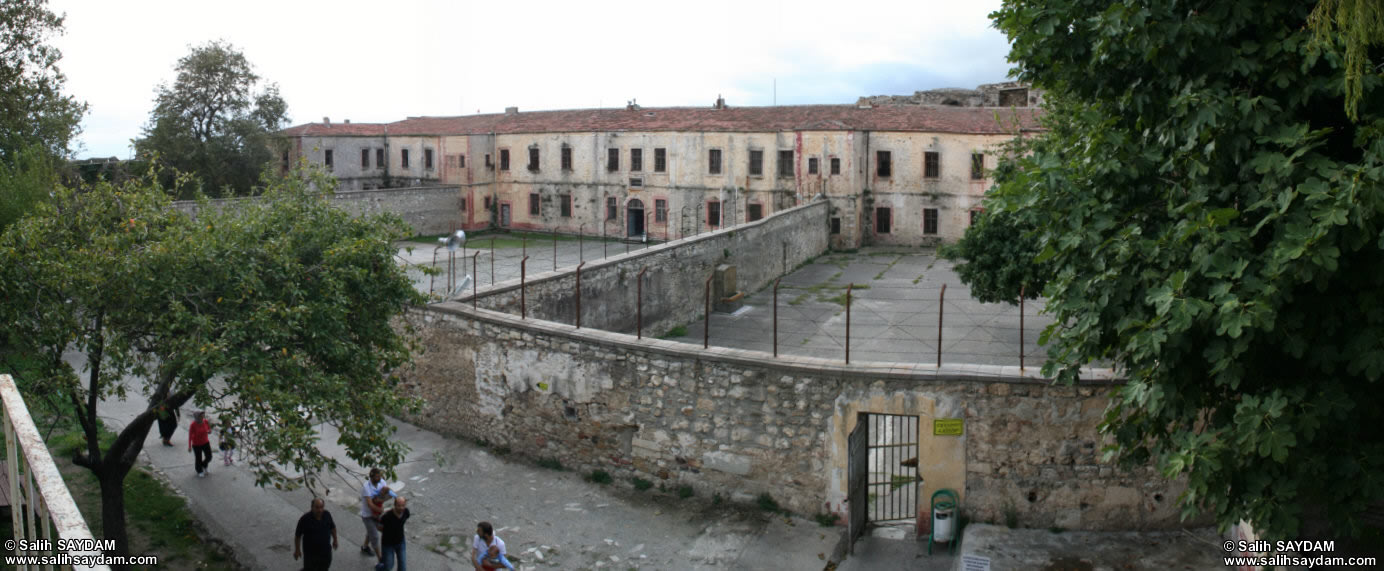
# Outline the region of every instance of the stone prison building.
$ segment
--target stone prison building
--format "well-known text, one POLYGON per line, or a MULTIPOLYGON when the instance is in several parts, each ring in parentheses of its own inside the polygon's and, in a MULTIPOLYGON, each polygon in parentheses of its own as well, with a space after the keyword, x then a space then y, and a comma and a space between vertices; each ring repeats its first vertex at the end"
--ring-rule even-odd
POLYGON ((1177 528, 1182 482, 1166 480, 1150 468, 1124 471, 1100 460, 1099 425, 1117 377, 1109 370, 1087 369, 1075 386, 1055 385, 1032 368, 936 362, 866 363, 799 357, 654 339, 652 335, 703 317, 703 284, 734 265, 740 291, 754 292, 824 252, 868 245, 924 245, 958 238, 978 211, 1002 144, 1037 127, 1036 95, 1002 84, 964 93, 834 105, 764 107, 642 108, 525 112, 455 117, 419 117, 386 124, 316 123, 289 128, 285 165, 302 157, 335 173, 349 194, 397 192, 391 187, 439 187, 447 200, 428 202, 429 214, 402 213, 438 228, 539 230, 651 239, 659 244, 640 250, 498 283, 411 312, 425 349, 403 373, 406 390, 426 403, 406 420, 445 434, 487 442, 533 460, 551 459, 582 473, 603 469, 621 482, 641 478, 673 488, 689 487, 700 497, 752 502, 765 495, 795 513, 840 515, 854 534, 862 523, 908 522, 927 533, 929 500, 938 489, 955 490, 968 520, 1089 530, 1177 528))

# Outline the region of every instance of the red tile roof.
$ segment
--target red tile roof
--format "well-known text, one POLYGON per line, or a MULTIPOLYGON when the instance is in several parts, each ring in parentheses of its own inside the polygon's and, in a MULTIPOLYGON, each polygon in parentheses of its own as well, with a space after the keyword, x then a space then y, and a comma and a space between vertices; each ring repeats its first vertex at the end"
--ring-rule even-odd
POLYGON ((886 106, 862 108, 852 105, 805 105, 799 106, 709 108, 699 107, 564 110, 448 117, 415 117, 387 124, 326 125, 314 123, 297 126, 282 131, 287 136, 331 136, 440 135, 623 131, 762 132, 805 130, 835 131, 840 130, 900 131, 972 134, 1012 134, 1019 130, 1040 129, 1037 119, 1041 111, 1034 108, 981 108, 914 106, 886 106))

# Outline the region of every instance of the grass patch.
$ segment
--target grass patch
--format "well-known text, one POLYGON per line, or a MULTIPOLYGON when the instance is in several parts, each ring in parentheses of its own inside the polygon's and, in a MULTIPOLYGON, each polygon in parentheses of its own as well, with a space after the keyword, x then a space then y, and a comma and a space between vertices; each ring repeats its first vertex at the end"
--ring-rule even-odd
POLYGON ((897 490, 902 487, 917 481, 913 476, 895 474, 891 476, 891 490, 897 490))
POLYGON ((822 527, 835 527, 838 521, 838 517, 836 514, 824 513, 818 513, 813 516, 813 519, 822 527))
POLYGON ((810 294, 806 293, 801 294, 788 302, 789 305, 795 306, 800 304, 806 301, 810 298, 810 294))
POLYGON ((677 492, 680 499, 687 499, 692 497, 695 495, 695 491, 692 487, 688 485, 683 486, 679 487, 677 492))
POLYGON ((782 510, 778 503, 767 493, 762 493, 757 497, 756 502, 757 506, 763 511, 774 513, 780 512, 782 510))
POLYGON ((541 467, 557 471, 564 471, 565 469, 560 461, 555 458, 542 458, 537 461, 537 465, 541 467))
POLYGON ((596 470, 590 473, 586 478, 586 481, 604 485, 612 483, 613 479, 610 474, 602 470, 596 470))
POLYGON ((631 481, 635 489, 639 491, 646 491, 654 487, 652 482, 643 478, 635 477, 631 481))
POLYGON ((660 339, 667 339, 685 337, 688 335, 687 327, 681 325, 673 328, 660 337, 660 339))

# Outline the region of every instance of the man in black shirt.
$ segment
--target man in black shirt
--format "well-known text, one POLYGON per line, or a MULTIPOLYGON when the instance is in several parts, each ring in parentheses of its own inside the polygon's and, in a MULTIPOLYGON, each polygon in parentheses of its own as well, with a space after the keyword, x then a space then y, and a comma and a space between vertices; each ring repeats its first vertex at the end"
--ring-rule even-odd
POLYGON ((378 525, 381 535, 382 560, 376 567, 376 571, 390 571, 397 556, 399 571, 406 571, 406 544, 404 532, 404 525, 411 515, 407 507, 407 500, 401 496, 396 496, 391 510, 387 511, 380 517, 378 525))
POLYGON ((338 547, 336 527, 330 513, 326 511, 324 501, 320 498, 314 498, 311 504, 311 510, 300 517, 295 532, 294 547, 294 559, 298 560, 301 556, 304 563, 303 571, 325 571, 329 569, 332 559, 332 551, 338 547))

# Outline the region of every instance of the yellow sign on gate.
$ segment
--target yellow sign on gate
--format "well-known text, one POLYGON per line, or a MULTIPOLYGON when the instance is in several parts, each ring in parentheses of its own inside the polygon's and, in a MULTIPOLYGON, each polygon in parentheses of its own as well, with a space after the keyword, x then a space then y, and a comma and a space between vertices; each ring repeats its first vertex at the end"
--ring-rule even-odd
POLYGON ((964 430, 963 423, 963 419, 955 418, 957 419, 934 419, 934 435, 941 436, 958 436, 963 435, 964 430))

